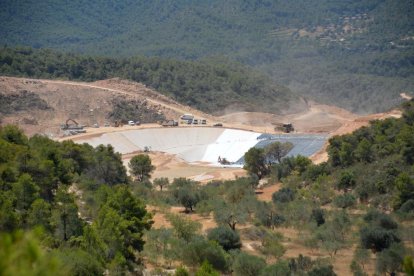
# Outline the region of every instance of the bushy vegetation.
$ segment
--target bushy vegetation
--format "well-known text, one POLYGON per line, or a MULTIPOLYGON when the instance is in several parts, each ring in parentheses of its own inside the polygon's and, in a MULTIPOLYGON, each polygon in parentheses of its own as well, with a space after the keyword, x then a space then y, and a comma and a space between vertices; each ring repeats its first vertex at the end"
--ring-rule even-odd
MULTIPOLYGON (((350 269, 356 275, 365 275, 375 262, 375 273, 398 273, 412 270, 412 232, 414 228, 412 212, 414 163, 410 155, 414 133, 414 101, 410 101, 403 105, 403 117, 371 122, 369 126, 347 135, 330 139, 328 162, 316 166, 303 156, 281 158, 280 163, 265 164, 269 167, 262 179, 277 179, 282 187, 272 195, 272 201, 260 201, 256 196, 259 179, 256 175, 223 181, 213 181, 204 185, 185 178, 177 178, 171 181, 162 178, 151 180, 149 174, 153 168, 146 155, 137 155, 138 165, 144 165, 148 174, 134 181, 127 177, 119 155, 109 146, 92 147, 68 142, 58 143, 41 136, 27 138, 16 127, 6 126, 0 130, 0 169, 1 205, 0 228, 4 235, 18 244, 22 243, 21 229, 43 228, 39 237, 26 231, 27 237, 48 250, 40 252, 31 262, 51 268, 51 274, 57 268, 70 274, 99 273, 107 269, 112 273, 141 269, 142 262, 152 264, 159 272, 179 265, 178 275, 188 275, 188 270, 200 275, 234 274, 240 275, 337 275, 332 262, 346 250, 355 250, 350 269), (290 241, 326 257, 312 258, 303 254, 293 258, 285 257, 290 241), (151 230, 151 217, 144 209, 143 200, 164 216, 163 224, 151 230), (208 228, 197 221, 201 216, 217 224, 208 228), (296 238, 282 234, 287 229, 298 233, 296 238), (75 192, 82 198, 82 204, 75 192)), ((31 263, 23 262, 22 271, 31 263)))
POLYGON ((21 111, 38 110, 47 110, 51 108, 47 103, 36 94, 28 91, 22 91, 18 94, 11 94, 7 95, 3 94, 0 94, 0 115, 13 114, 21 111))
POLYGON ((68 141, 59 143, 38 135, 28 138, 15 126, 3 126, 0 130, 0 226, 2 250, 5 250, 0 267, 1 273, 27 275, 36 273, 48 275, 65 274, 72 275, 101 274, 106 269, 112 273, 135 270, 141 262, 136 254, 143 249, 143 232, 151 227, 152 221, 141 200, 134 196, 128 186, 129 182, 120 154, 114 152, 112 146, 101 146, 94 148, 85 144, 81 145, 68 141), (79 193, 86 202, 80 203, 79 193))
POLYGON ((289 142, 282 143, 280 142, 274 142, 269 144, 263 148, 257 148, 253 147, 246 152, 244 156, 244 161, 245 163, 244 168, 251 174, 256 176, 260 179, 269 174, 270 171, 273 164, 277 163, 275 162, 281 163, 283 157, 285 157, 293 147, 293 144, 289 142))
MULTIPOLYGON (((227 109, 243 109, 247 111, 264 111, 276 113, 281 113, 290 109, 294 111, 304 107, 303 103, 288 88, 278 85, 265 75, 240 64, 221 59, 217 59, 206 61, 181 61, 166 59, 141 57, 123 58, 110 58, 75 55, 48 50, 39 50, 28 48, 13 48, 1 47, 0 52, 0 74, 11 76, 21 76, 39 78, 53 78, 90 81, 118 77, 143 83, 166 95, 171 97, 180 102, 207 112, 223 113, 227 109)), ((113 116, 122 120, 125 113, 132 115, 127 106, 124 110, 115 109, 113 116)))
POLYGON ((106 116, 110 121, 115 122, 117 121, 126 124, 129 120, 138 121, 141 123, 153 123, 165 120, 165 115, 152 109, 148 107, 146 101, 128 100, 120 98, 117 98, 112 101, 113 108, 111 112, 106 116))

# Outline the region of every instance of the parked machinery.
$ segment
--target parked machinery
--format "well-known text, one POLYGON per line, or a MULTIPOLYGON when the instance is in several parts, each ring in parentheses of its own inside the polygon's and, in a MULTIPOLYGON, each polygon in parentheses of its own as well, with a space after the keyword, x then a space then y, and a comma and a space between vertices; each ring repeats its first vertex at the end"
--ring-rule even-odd
POLYGON ((292 123, 278 123, 273 125, 275 125, 275 131, 282 131, 286 133, 289 133, 294 131, 294 127, 293 127, 292 123))
POLYGON ((85 133, 86 131, 83 125, 79 125, 74 119, 67 119, 65 123, 61 125, 61 129, 65 131, 65 135, 75 135, 81 133, 85 133))

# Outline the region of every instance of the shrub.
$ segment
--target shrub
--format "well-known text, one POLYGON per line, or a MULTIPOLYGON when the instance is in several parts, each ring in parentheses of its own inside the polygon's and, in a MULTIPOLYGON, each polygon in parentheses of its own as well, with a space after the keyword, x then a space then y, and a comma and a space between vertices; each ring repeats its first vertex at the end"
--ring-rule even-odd
POLYGON ((382 228, 390 230, 398 229, 398 225, 389 215, 381 213, 376 210, 370 210, 364 217, 365 221, 375 225, 377 225, 382 228))
POLYGON ((184 262, 191 266, 199 265, 206 261, 214 267, 212 268, 222 271, 226 271, 228 267, 227 261, 227 257, 226 253, 221 246, 220 247, 217 243, 208 241, 201 237, 186 244, 185 248, 183 248, 183 253, 182 258, 184 262))
POLYGON ((245 253, 241 252, 243 253, 238 254, 234 261, 233 266, 233 271, 235 276, 255 276, 260 275, 261 271, 265 268, 266 264, 264 260, 262 258, 245 253))
POLYGON ((220 274, 215 270, 214 269, 211 264, 208 263, 208 261, 204 261, 201 266, 196 273, 195 276, 219 276, 220 274))
POLYGON ((400 242, 400 239, 394 231, 386 229, 376 226, 372 227, 366 227, 362 228, 360 234, 361 240, 361 244, 363 248, 370 249, 374 252, 380 252, 385 249, 390 247, 392 243, 400 242))
MULTIPOLYGON (((304 256, 302 254, 298 254, 300 255, 296 258, 291 258, 289 261, 289 267, 291 272, 294 273, 300 272, 303 271, 308 271, 312 268, 314 263, 310 257, 304 256)), ((298 273, 299 275, 301 274, 299 273, 298 273)))
POLYGON ((402 205, 399 210, 400 212, 407 213, 414 213, 414 199, 411 199, 407 201, 403 204, 402 205))
POLYGON ((295 194, 295 192, 290 188, 283 188, 273 194, 272 197, 273 202, 278 203, 286 203, 294 200, 295 194))
POLYGON ((325 222, 324 214, 325 216, 325 214, 323 210, 319 208, 312 210, 311 219, 316 221, 317 226, 323 225, 325 222))
POLYGON ((291 274, 288 263, 285 261, 280 261, 272 265, 266 267, 261 271, 260 276, 275 276, 273 275, 282 276, 290 276, 291 274))
POLYGON ((347 194, 340 195, 335 198, 333 202, 336 207, 345 209, 348 208, 353 207, 356 203, 356 198, 352 194, 346 193, 347 194))
POLYGON ((351 189, 349 188, 354 188, 356 184, 355 176, 352 172, 346 171, 345 171, 341 173, 340 179, 336 186, 337 186, 337 189, 344 190, 351 189))
POLYGON ((313 268, 310 272, 309 270, 308 276, 334 276, 338 275, 333 271, 333 266, 331 265, 327 265, 329 266, 325 266, 317 267, 313 268))
POLYGON ((384 250, 378 254, 376 264, 376 270, 381 274, 385 274, 396 275, 396 273, 402 270, 402 267, 404 259, 404 255, 405 251, 401 244, 392 244, 390 247, 384 250))
POLYGON ((189 272, 188 271, 185 267, 181 266, 177 268, 175 272, 174 276, 190 276, 189 272))
POLYGON ((219 227, 212 229, 208 234, 208 239, 216 241, 217 243, 223 247, 223 249, 227 251, 233 249, 237 249, 241 248, 241 243, 239 234, 228 227, 224 226, 219 226, 219 227))

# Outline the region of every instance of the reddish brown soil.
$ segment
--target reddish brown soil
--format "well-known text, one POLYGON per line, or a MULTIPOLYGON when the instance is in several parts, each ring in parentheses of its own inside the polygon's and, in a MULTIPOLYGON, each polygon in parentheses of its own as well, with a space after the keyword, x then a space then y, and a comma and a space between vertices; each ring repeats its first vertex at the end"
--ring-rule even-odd
POLYGON ((272 197, 273 193, 278 192, 281 187, 281 183, 277 183, 269 186, 267 186, 261 189, 257 189, 256 192, 257 198, 262 201, 266 201, 268 202, 272 201, 272 197))

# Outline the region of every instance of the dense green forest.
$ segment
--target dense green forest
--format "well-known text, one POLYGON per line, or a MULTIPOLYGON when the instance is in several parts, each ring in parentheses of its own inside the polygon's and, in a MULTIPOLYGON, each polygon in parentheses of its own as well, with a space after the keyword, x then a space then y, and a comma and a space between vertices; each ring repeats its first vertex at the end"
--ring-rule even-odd
MULTIPOLYGON (((185 178, 176 178, 171 182, 165 178, 150 179, 154 168, 148 155, 136 155, 129 163, 132 177, 127 176, 119 154, 114 152, 111 146, 92 147, 85 144, 81 145, 68 141, 56 142, 39 135, 28 138, 15 126, 5 126, 0 129, 0 254, 0 275, 32 275, 38 273, 44 275, 80 275, 140 273, 148 264, 155 268, 153 275, 167 275, 165 269, 176 268, 175 275, 218 275, 223 272, 238 275, 336 275, 332 263, 342 250, 352 250, 354 255, 350 268, 354 275, 367 275, 367 267, 373 267, 377 274, 413 272, 414 189, 414 100, 403 104, 403 118, 378 121, 351 134, 330 138, 328 162, 316 165, 303 156, 282 158, 277 164, 261 157, 262 150, 246 159, 246 168, 252 176, 225 181, 214 181, 204 185, 185 178), (322 253, 316 259, 303 255, 287 258, 285 245, 291 238, 284 237, 284 229, 296 229, 299 233, 297 244, 322 253), (282 188, 273 194, 271 202, 259 201, 255 195, 259 177, 282 182, 282 188), (171 227, 152 228, 152 219, 144 205, 155 206, 163 211, 171 227), (201 216, 212 216, 217 225, 206 233, 201 231, 201 224, 188 218, 193 213, 201 216), (241 249, 245 240, 255 243, 255 256, 241 249), (182 206, 184 214, 168 213, 170 206, 182 206)), ((264 154, 275 153, 275 149, 265 148, 264 154)), ((277 152, 290 148, 279 144, 277 152)), ((273 161, 280 159, 280 155, 274 155, 273 161)))
POLYGON ((112 146, 100 146, 96 148, 86 145, 78 145, 70 141, 59 143, 38 135, 28 138, 20 130, 13 126, 5 126, 0 129, 0 243, 2 260, 0 266, 0 275, 99 275, 107 268, 112 275, 133 269, 142 263, 135 253, 143 248, 143 232, 152 226, 151 216, 146 212, 144 203, 133 195, 128 185, 129 181, 119 153, 114 152, 112 146), (91 195, 87 202, 80 202, 76 195, 78 191, 91 195))
POLYGON ((141 82, 170 97, 182 103, 210 113, 223 113, 227 110, 261 111, 275 113, 296 112, 305 108, 305 103, 301 100, 287 88, 276 84, 268 77, 263 74, 243 65, 219 59, 204 62, 171 60, 167 59, 139 57, 123 58, 110 58, 83 56, 42 49, 38 50, 29 48, 12 48, 2 47, 0 51, 0 75, 21 76, 39 78, 53 78, 89 81, 118 77, 141 82))
POLYGON ((37 48, 52 48, 91 55, 126 57, 140 55, 191 60, 223 56, 229 59, 254 66, 267 73, 276 81, 307 97, 326 103, 333 103, 357 112, 370 112, 383 110, 398 104, 399 92, 414 92, 413 70, 414 56, 414 4, 412 0, 351 0, 341 1, 324 0, 276 1, 262 0, 248 1, 244 0, 224 1, 213 0, 203 1, 151 1, 145 0, 109 1, 85 0, 69 1, 17 1, 8 0, 0 2, 0 43, 7 45, 31 46, 37 48))

